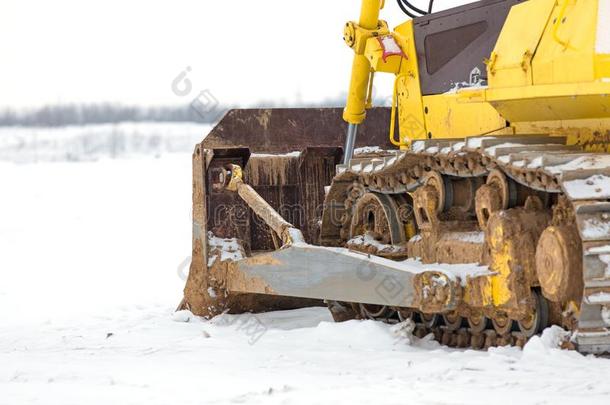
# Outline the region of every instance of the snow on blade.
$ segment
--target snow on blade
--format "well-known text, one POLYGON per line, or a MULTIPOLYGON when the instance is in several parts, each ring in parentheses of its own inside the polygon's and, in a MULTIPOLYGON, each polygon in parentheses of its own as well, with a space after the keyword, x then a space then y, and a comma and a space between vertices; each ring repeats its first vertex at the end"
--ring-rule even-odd
POLYGON ((246 256, 242 246, 235 238, 225 239, 217 237, 211 232, 208 232, 208 244, 212 254, 208 260, 208 266, 212 266, 219 255, 214 255, 215 252, 220 252, 220 262, 229 261, 238 261, 245 258, 246 256))
POLYGON ((347 242, 347 245, 366 246, 371 246, 375 248, 380 251, 387 253, 398 252, 405 249, 399 246, 384 244, 377 240, 368 233, 364 235, 359 235, 352 239, 347 242))
POLYGON ((360 260, 367 260, 373 263, 389 268, 414 274, 426 272, 438 272, 447 276, 450 280, 455 281, 459 278, 462 285, 465 286, 468 278, 472 278, 491 274, 488 267, 477 263, 457 264, 442 264, 438 263, 428 264, 424 264, 421 260, 413 258, 401 261, 396 261, 373 255, 363 258, 363 254, 354 252, 344 248, 323 247, 309 244, 302 244, 295 244, 295 246, 304 247, 306 246, 311 249, 324 249, 332 251, 338 254, 354 257, 360 260))
MULTIPOLYGON (((353 257, 363 261, 368 261, 389 268, 414 274, 417 274, 429 271, 439 272, 447 276, 450 280, 455 281, 459 278, 462 285, 466 285, 467 279, 490 274, 489 267, 477 263, 455 264, 442 264, 438 263, 428 264, 424 264, 421 260, 414 258, 410 258, 402 261, 398 261, 384 258, 379 256, 371 255, 365 256, 361 253, 352 251, 346 248, 328 247, 308 244, 304 242, 294 243, 291 246, 302 248, 308 248, 314 250, 324 250, 333 252, 337 254, 353 257)), ((370 243, 379 247, 388 248, 389 246, 380 243, 371 237, 367 238, 359 238, 357 237, 349 241, 357 244, 370 243)), ((480 238, 477 235, 469 238, 480 238)))

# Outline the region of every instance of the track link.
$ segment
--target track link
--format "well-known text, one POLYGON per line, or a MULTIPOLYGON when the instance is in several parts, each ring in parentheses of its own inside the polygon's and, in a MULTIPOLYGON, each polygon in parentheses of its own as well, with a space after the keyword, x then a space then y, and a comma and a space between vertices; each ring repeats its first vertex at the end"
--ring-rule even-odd
MULTIPOLYGON (((517 184, 535 191, 565 197, 571 206, 581 243, 584 291, 573 315, 575 322, 563 326, 573 332, 572 340, 580 352, 600 354, 610 352, 610 154, 585 152, 578 146, 566 144, 566 137, 544 136, 530 136, 500 137, 487 136, 467 138, 462 140, 430 140, 414 141, 410 151, 392 151, 382 156, 354 159, 348 164, 339 166, 334 183, 339 184, 338 191, 346 193, 346 212, 343 217, 342 239, 334 244, 345 244, 351 219, 350 210, 363 192, 344 192, 360 187, 363 191, 389 195, 412 193, 423 185, 427 173, 434 171, 451 178, 477 178, 486 176, 495 171, 501 172, 517 184)), ((524 345, 527 339, 523 333, 513 332, 498 335, 493 329, 474 333, 466 327, 451 331, 445 326, 428 328, 419 323, 415 332, 419 337, 432 332, 440 342, 449 346, 483 348, 499 345, 524 345)))

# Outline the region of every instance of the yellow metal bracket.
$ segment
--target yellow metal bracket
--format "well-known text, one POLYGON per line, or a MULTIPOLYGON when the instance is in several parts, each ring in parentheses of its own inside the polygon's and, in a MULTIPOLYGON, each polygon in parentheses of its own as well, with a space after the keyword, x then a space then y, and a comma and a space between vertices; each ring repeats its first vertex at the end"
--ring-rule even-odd
POLYGON ((486 65, 488 69, 490 75, 495 75, 496 71, 495 66, 497 62, 498 56, 497 52, 492 52, 492 53, 489 59, 485 59, 484 62, 486 65))
MULTIPOLYGON (((371 38, 367 41, 364 54, 371 66, 371 70, 377 72, 383 72, 387 73, 398 74, 400 70, 402 59, 407 57, 404 53, 398 54, 394 53, 388 55, 383 53, 385 52, 380 39, 381 37, 371 38)), ((394 37, 394 35, 391 35, 394 40, 399 47, 398 43, 394 37)))
POLYGON ((356 54, 360 55, 364 54, 366 46, 367 40, 371 38, 379 37, 391 34, 386 21, 379 20, 376 29, 367 29, 362 27, 358 24, 351 21, 346 24, 344 29, 343 38, 346 44, 353 49, 356 54))
POLYGON ((530 65, 531 67, 531 63, 533 56, 533 54, 528 48, 524 53, 522 58, 521 67, 524 72, 528 72, 527 71, 530 65))
POLYGON ((238 184, 243 181, 243 175, 242 168, 237 165, 230 165, 225 169, 226 173, 223 175, 229 177, 229 181, 225 188, 230 191, 234 191, 234 192, 238 190, 238 184), (229 174, 228 170, 230 172, 230 176, 229 174))
POLYGON ((396 119, 398 84, 400 80, 408 76, 405 74, 401 74, 396 76, 393 88, 392 102, 391 111, 390 128, 389 139, 392 144, 399 147, 405 146, 409 146, 410 144, 409 142, 405 143, 402 142, 399 134, 399 140, 395 140, 395 123, 396 119))

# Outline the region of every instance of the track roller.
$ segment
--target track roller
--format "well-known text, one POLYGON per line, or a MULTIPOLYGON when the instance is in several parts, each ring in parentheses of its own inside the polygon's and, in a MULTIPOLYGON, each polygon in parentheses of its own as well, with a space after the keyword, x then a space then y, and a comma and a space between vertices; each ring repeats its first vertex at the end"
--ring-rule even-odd
POLYGON ((532 290, 532 297, 534 300, 535 305, 533 311, 524 319, 517 322, 520 331, 524 334, 527 339, 544 330, 548 326, 549 318, 549 306, 547 301, 537 290, 532 290))
POLYGON ((479 334, 488 329, 492 327, 490 319, 486 317, 480 312, 473 312, 467 318, 467 322, 471 332, 474 334, 479 334))
POLYGON ((391 318, 395 314, 395 310, 390 307, 381 305, 365 304, 359 304, 360 313, 363 319, 379 320, 383 320, 391 318))
POLYGON ((426 328, 431 329, 435 327, 440 325, 442 322, 442 317, 438 314, 430 314, 418 313, 420 321, 426 328))
POLYGON ((452 331, 456 331, 462 327, 464 322, 464 319, 456 312, 458 311, 454 311, 452 312, 446 313, 442 315, 442 318, 444 323, 448 330, 452 331))
POLYGON ((396 310, 398 318, 400 322, 403 322, 409 319, 413 320, 415 313, 412 309, 406 308, 397 308, 396 310))
POLYGON ((517 197, 517 193, 516 186, 512 180, 507 178, 505 174, 498 170, 492 170, 489 174, 487 178, 486 184, 482 186, 477 190, 475 200, 475 209, 477 218, 481 229, 485 229, 488 221, 492 214, 499 211, 504 210, 515 205, 517 197))
POLYGON ((513 320, 509 318, 507 314, 502 313, 498 313, 497 315, 492 318, 492 324, 495 331, 499 336, 508 335, 512 331, 513 327, 513 320))

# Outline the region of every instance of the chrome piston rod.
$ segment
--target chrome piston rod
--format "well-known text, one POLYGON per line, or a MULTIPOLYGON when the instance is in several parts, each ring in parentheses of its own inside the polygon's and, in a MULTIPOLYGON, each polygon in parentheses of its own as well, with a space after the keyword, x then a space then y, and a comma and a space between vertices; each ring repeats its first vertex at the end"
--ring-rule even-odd
POLYGON ((343 160, 343 164, 348 164, 351 159, 352 159, 357 135, 358 125, 350 123, 348 126, 347 135, 345 144, 343 160))

